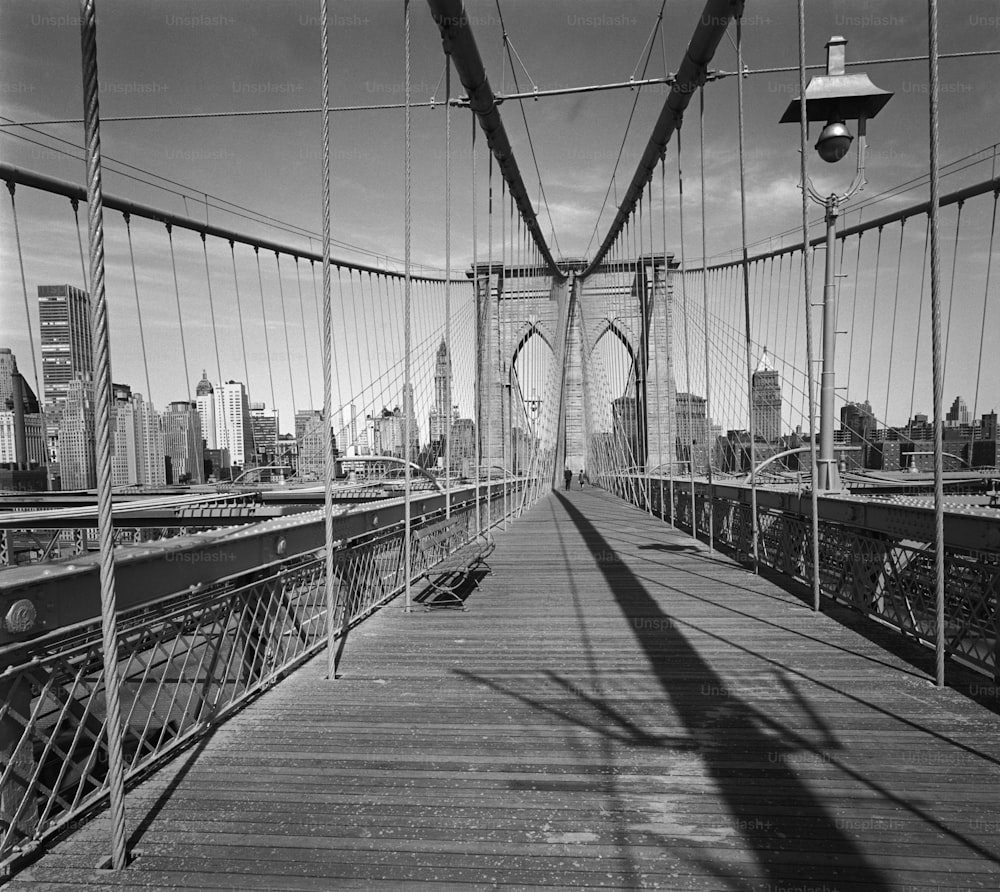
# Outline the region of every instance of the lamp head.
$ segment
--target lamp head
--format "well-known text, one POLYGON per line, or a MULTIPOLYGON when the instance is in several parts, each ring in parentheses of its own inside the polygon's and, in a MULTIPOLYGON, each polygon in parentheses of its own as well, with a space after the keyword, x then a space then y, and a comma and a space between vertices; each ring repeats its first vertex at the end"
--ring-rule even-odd
POLYGON ((816 150, 822 159, 829 163, 834 163, 842 159, 849 151, 854 138, 843 121, 829 121, 823 129, 815 145, 816 150))

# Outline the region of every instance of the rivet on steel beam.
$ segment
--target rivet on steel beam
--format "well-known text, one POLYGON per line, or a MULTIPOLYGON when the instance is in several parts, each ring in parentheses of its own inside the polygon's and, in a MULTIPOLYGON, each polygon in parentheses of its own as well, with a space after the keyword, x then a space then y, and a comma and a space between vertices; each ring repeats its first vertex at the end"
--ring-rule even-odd
POLYGON ((35 625, 36 617, 36 610, 34 605, 29 599, 21 599, 11 604, 3 621, 7 631, 15 634, 29 631, 35 625))

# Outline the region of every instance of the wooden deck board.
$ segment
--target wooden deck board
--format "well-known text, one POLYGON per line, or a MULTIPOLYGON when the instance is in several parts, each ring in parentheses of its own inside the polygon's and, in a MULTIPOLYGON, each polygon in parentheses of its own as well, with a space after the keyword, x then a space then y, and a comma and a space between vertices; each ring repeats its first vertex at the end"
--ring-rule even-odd
POLYGON ((792 594, 596 489, 551 496, 497 538, 490 575, 469 600, 470 610, 404 613, 395 603, 351 633, 338 681, 324 681, 325 656, 306 665, 128 796, 126 810, 141 856, 120 877, 91 869, 107 850, 107 816, 88 822, 13 880, 9 889, 270 889, 579 887, 747 890, 997 889, 1000 885, 1000 712, 990 682, 955 672, 956 687, 937 692, 926 679, 930 656, 835 608, 819 616, 792 594))

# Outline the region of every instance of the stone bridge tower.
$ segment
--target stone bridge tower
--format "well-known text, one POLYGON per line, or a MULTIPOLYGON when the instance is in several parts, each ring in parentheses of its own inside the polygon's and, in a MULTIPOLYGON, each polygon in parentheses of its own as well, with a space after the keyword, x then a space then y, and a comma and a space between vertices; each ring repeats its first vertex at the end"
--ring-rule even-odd
POLYGON ((639 446, 635 461, 642 469, 664 467, 674 459, 676 401, 670 334, 672 327, 672 255, 657 254, 634 260, 603 264, 584 280, 576 275, 585 264, 568 261, 569 278, 559 282, 540 267, 508 267, 480 265, 477 270, 479 381, 479 433, 484 466, 503 467, 506 443, 507 467, 517 467, 518 416, 525 417, 519 405, 516 365, 522 350, 541 341, 557 362, 556 351, 563 347, 565 358, 558 393, 547 393, 543 399, 560 401, 555 474, 558 480, 564 467, 587 469, 593 438, 610 434, 611 408, 586 405, 595 395, 585 379, 596 370, 592 360, 603 337, 618 338, 633 361, 625 399, 634 401, 639 446))

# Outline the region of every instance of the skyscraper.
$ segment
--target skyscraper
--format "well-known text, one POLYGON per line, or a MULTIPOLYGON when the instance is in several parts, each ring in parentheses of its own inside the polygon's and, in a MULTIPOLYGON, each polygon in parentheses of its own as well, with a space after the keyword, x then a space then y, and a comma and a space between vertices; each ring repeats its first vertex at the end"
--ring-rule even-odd
POLYGON ((758 365, 752 376, 752 409, 755 438, 770 443, 778 442, 781 435, 782 398, 779 372, 771 365, 766 346, 758 365))
POLYGON ((707 402, 705 397, 689 393, 676 393, 676 422, 678 450, 677 458, 682 461, 692 461, 695 473, 700 473, 706 470, 711 458, 714 444, 711 429, 711 422, 707 415, 707 402))
POLYGON ((68 383, 62 405, 59 439, 59 458, 62 490, 93 489, 96 485, 96 466, 95 445, 96 439, 94 386, 90 375, 80 374, 68 383))
POLYGON ((170 403, 166 413, 162 416, 165 455, 169 460, 172 479, 166 482, 177 483, 187 482, 195 484, 204 482, 204 458, 201 425, 197 404, 184 401, 175 401, 170 403))
POLYGON ((43 388, 43 403, 61 403, 66 400, 70 384, 76 377, 81 375, 92 379, 94 369, 91 327, 91 302, 87 292, 69 285, 37 286, 41 341, 43 388))
POLYGON ((113 384, 113 434, 112 485, 116 487, 133 486, 161 486, 165 484, 164 442, 160 416, 143 398, 142 394, 132 392, 128 385, 113 384))
POLYGON ((228 449, 232 464, 243 469, 252 458, 254 453, 252 429, 248 397, 244 383, 231 380, 214 388, 216 412, 216 429, 217 449, 228 449))
POLYGON ((970 415, 968 407, 963 398, 959 395, 955 399, 950 409, 946 414, 946 418, 945 422, 947 427, 956 427, 970 424, 970 415))
POLYGON ((434 383, 435 400, 430 412, 429 423, 429 435, 432 448, 442 446, 446 438, 452 420, 451 416, 450 383, 452 371, 450 359, 446 343, 443 339, 437 351, 435 368, 434 383))
POLYGON ((203 376, 196 388, 196 399, 195 403, 200 421, 201 434, 205 442, 205 449, 218 449, 217 436, 216 403, 213 384, 207 379, 207 372, 203 369, 203 376))
POLYGON ((255 453, 259 458, 262 465, 278 458, 278 421, 277 414, 266 409, 266 404, 262 402, 255 402, 250 404, 250 417, 255 453))

